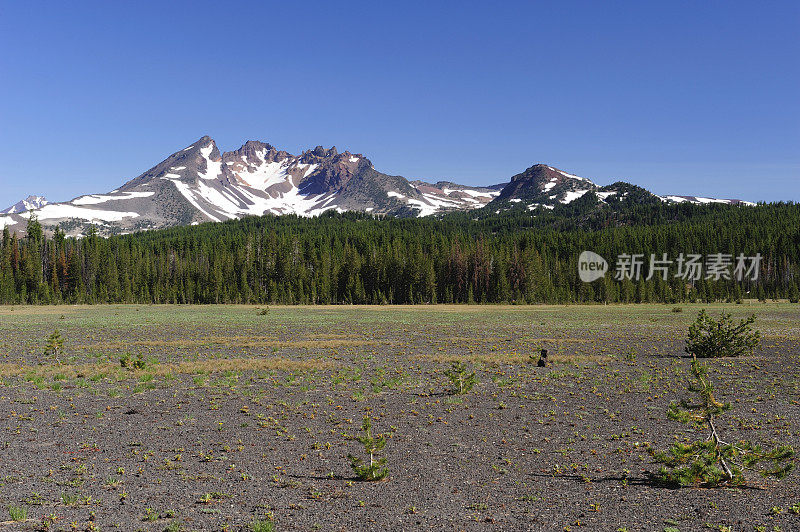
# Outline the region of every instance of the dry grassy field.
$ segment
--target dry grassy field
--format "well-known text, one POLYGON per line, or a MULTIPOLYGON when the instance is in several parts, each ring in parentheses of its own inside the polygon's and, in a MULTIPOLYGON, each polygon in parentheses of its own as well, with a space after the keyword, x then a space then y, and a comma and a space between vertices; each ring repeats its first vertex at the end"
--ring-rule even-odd
POLYGON ((646 449, 705 436, 665 417, 669 402, 684 397, 689 363, 683 351, 687 329, 701 307, 716 315, 724 308, 738 318, 755 312, 763 340, 753 356, 708 361, 718 396, 734 405, 716 427, 729 438, 800 445, 800 306, 754 303, 741 305, 539 306, 432 306, 398 307, 108 306, 0 307, 0 530, 534 530, 753 531, 800 530, 800 471, 779 482, 751 476, 744 488, 665 488, 650 477, 657 468, 646 449), (358 482, 346 456, 364 454, 355 437, 366 414, 375 432, 386 434, 387 479, 376 482, 358 482), (466 362, 479 381, 468 394, 453 394, 445 372, 455 360, 466 362), (58 359, 43 352, 49 336, 57 329, 65 341, 58 359), (535 363, 540 349, 549 349, 551 364, 543 369, 535 363))

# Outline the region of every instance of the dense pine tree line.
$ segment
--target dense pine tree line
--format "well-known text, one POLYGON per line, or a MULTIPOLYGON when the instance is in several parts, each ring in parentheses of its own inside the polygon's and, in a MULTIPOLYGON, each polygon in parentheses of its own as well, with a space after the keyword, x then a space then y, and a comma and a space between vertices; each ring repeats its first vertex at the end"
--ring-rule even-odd
POLYGON ((82 239, 66 238, 60 230, 48 238, 33 217, 23 238, 4 230, 0 255, 0 304, 95 303, 376 303, 462 303, 675 302, 691 300, 736 300, 749 297, 798 299, 800 264, 800 204, 773 204, 750 207, 675 205, 640 205, 617 211, 582 208, 580 204, 531 213, 521 208, 499 213, 480 211, 447 215, 437 219, 378 219, 358 213, 329 213, 314 219, 268 216, 103 238, 92 232, 82 239), (620 253, 662 254, 697 253, 762 254, 759 280, 700 280, 688 283, 680 278, 616 281, 611 274, 588 285, 578 279, 577 256, 584 249, 597 252, 612 263, 620 253))

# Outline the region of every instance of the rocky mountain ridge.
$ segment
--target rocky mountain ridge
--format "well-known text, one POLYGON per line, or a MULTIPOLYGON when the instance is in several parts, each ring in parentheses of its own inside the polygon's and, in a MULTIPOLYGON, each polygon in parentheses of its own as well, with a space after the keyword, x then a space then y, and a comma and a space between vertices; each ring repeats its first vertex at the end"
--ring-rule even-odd
POLYGON ((93 224, 101 234, 117 234, 265 214, 315 216, 327 210, 356 211, 389 216, 426 216, 459 210, 468 210, 489 206, 498 210, 523 204, 532 210, 570 203, 590 192, 602 202, 615 202, 627 197, 632 187, 638 189, 637 200, 703 203, 713 202, 736 203, 740 201, 682 196, 657 196, 625 182, 602 187, 589 180, 543 164, 537 164, 514 176, 507 182, 482 187, 462 185, 447 181, 432 183, 381 173, 365 155, 319 146, 296 155, 259 141, 248 141, 237 150, 221 153, 213 139, 205 135, 186 148, 172 154, 163 161, 109 193, 84 195, 67 202, 49 204, 44 198, 32 196, 0 212, 0 226, 22 232, 32 211, 47 229, 59 226, 69 235, 82 235, 93 224))

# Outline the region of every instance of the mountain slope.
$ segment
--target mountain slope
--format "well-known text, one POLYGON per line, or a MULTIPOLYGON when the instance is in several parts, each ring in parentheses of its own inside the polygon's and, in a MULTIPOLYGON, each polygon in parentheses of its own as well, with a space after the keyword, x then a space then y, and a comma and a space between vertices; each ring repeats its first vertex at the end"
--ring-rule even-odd
POLYGON ((0 213, 0 226, 23 232, 31 210, 46 228, 51 229, 58 225, 69 235, 84 235, 90 225, 96 225, 100 234, 115 234, 239 218, 243 216, 264 214, 314 216, 328 210, 365 212, 377 215, 402 216, 422 216, 484 207, 499 210, 523 204, 532 210, 538 207, 552 208, 559 204, 567 204, 591 192, 603 203, 612 205, 629 196, 634 186, 637 201, 691 202, 696 203, 738 201, 678 196, 659 197, 625 182, 600 188, 591 181, 543 164, 534 165, 505 183, 483 187, 466 186, 446 181, 430 183, 382 173, 363 155, 320 146, 294 155, 263 142, 249 141, 237 150, 222 153, 210 137, 204 136, 189 146, 172 154, 163 161, 109 193, 81 196, 64 203, 49 203, 43 198, 32 196, 0 213))

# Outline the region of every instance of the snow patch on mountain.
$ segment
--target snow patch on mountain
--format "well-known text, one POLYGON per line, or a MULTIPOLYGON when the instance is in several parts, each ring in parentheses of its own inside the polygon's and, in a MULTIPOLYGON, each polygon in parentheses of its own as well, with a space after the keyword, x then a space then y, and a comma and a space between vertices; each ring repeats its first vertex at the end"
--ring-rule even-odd
POLYGON ((212 221, 219 222, 220 219, 212 215, 201 207, 189 185, 178 180, 171 179, 171 181, 179 191, 187 200, 193 206, 212 221))
POLYGON ((419 216, 428 216, 435 213, 439 209, 435 206, 420 200, 408 198, 407 203, 419 209, 419 216))
MULTIPOLYGON (((316 216, 329 209, 335 208, 338 206, 332 203, 336 198, 335 194, 303 195, 299 193, 299 189, 295 187, 288 192, 276 198, 263 199, 259 202, 257 210, 262 210, 262 212, 270 212, 276 214, 294 214, 302 216, 316 216)), ((249 214, 255 214, 254 211, 249 214)))
POLYGON ((561 170, 556 169, 551 167, 548 167, 555 171, 568 178, 573 179, 584 181, 591 182, 588 178, 581 177, 573 174, 570 174, 561 170))
POLYGON ((90 205, 104 203, 110 201, 128 200, 128 199, 149 197, 155 194, 154 192, 127 192, 120 195, 89 195, 80 197, 73 200, 70 203, 74 205, 90 205))
POLYGON ((39 209, 19 214, 25 218, 29 218, 32 211, 37 216, 40 221, 51 219, 80 219, 95 223, 99 221, 110 222, 123 220, 125 218, 136 218, 140 216, 137 212, 107 211, 72 205, 67 203, 61 204, 49 204, 39 209))
POLYGON ((303 178, 305 178, 312 174, 319 166, 318 164, 304 164, 300 163, 297 167, 307 167, 303 175, 303 178))
POLYGON ((679 203, 688 202, 688 199, 678 196, 664 196, 663 195, 662 200, 667 201, 671 201, 679 203))
POLYGON ((736 199, 722 199, 703 197, 673 195, 668 195, 664 196, 659 196, 661 200, 666 202, 681 203, 686 202, 696 204, 707 204, 714 203, 734 205, 755 206, 755 203, 736 199))
POLYGON ((268 162, 264 162, 252 170, 248 167, 236 174, 249 186, 262 190, 279 183, 285 182, 288 176, 289 165, 284 161, 268 162))
POLYGON ((210 155, 214 149, 214 145, 213 142, 207 146, 200 149, 201 155, 205 159, 206 167, 206 172, 198 174, 201 179, 209 180, 218 178, 222 172, 222 160, 216 161, 211 160, 210 155))
POLYGON ((617 191, 612 191, 600 192, 598 191, 594 193, 600 198, 600 199, 604 201, 609 197, 614 195, 617 194, 617 191))
POLYGON ((561 203, 566 204, 570 203, 575 200, 581 197, 589 191, 589 189, 585 189, 583 190, 571 191, 567 191, 564 196, 564 198, 560 200, 561 203))
POLYGON ((472 197, 477 198, 492 198, 497 196, 500 194, 500 190, 496 191, 486 192, 467 188, 457 189, 449 189, 445 187, 441 190, 448 195, 455 193, 465 194, 472 197))
MULTIPOLYGON (((436 205, 444 208, 448 208, 457 207, 464 203, 458 199, 448 197, 444 197, 429 193, 422 192, 423 197, 430 202, 431 205, 436 205)), ((470 198, 465 198, 471 202, 477 203, 477 200, 470 198)))

